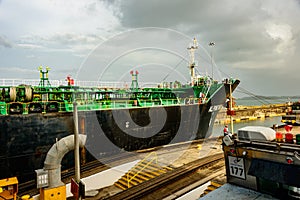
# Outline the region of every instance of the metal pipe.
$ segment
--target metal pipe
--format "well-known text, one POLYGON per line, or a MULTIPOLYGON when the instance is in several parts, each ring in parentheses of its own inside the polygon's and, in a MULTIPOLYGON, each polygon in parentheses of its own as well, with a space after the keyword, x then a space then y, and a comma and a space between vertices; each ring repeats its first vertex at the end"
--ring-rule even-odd
POLYGON ((73 108, 75 109, 73 110, 74 126, 74 143, 75 147, 74 148, 75 166, 75 180, 78 184, 80 180, 80 165, 79 148, 79 141, 78 137, 79 133, 78 128, 78 119, 77 104, 74 97, 73 108))
POLYGON ((230 120, 231 134, 234 134, 233 121, 232 113, 233 105, 232 90, 232 83, 230 80, 229 86, 230 90, 229 95, 230 93, 230 120))
MULTIPOLYGON (((81 117, 79 121, 80 121, 80 132, 78 133, 85 135, 86 135, 85 130, 85 117, 81 117)), ((85 164, 86 162, 86 152, 85 148, 82 148, 81 150, 80 157, 81 155, 81 160, 82 164, 85 164)))
MULTIPOLYGON (((74 144, 74 135, 70 135, 68 136, 63 138, 55 143, 48 152, 44 163, 44 169, 49 171, 48 172, 49 182, 48 188, 52 188, 64 185, 64 184, 61 180, 61 161, 65 154, 72 150, 74 150, 75 145, 74 144)), ((83 148, 86 142, 86 135, 81 135, 80 133, 79 138, 79 145, 82 149, 83 148)))

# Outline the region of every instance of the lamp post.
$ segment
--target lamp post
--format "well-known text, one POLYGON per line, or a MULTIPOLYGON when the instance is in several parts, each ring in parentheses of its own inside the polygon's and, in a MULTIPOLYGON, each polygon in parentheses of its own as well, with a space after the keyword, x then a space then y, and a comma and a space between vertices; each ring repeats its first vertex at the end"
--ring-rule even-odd
POLYGON ((211 60, 212 74, 212 80, 214 75, 213 66, 213 46, 216 44, 214 42, 210 42, 209 45, 211 48, 211 60))
MULTIPOLYGON (((78 112, 76 98, 75 91, 73 91, 73 110, 74 128, 74 149, 75 167, 75 181, 78 185, 78 189, 81 180, 80 179, 80 163, 79 146, 79 136, 78 119, 78 112)), ((79 192, 77 197, 76 195, 76 200, 82 200, 81 195, 79 192)))

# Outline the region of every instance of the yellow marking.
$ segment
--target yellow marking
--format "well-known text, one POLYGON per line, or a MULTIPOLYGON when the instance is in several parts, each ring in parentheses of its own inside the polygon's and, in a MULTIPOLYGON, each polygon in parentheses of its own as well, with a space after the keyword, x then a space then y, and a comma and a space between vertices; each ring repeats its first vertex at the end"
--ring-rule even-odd
POLYGON ((197 147, 198 150, 201 150, 202 149, 202 145, 198 144, 197 147))
POLYGON ((130 188, 130 182, 140 173, 149 165, 150 165, 154 160, 156 164, 158 162, 157 160, 157 156, 156 152, 152 152, 146 156, 140 163, 145 163, 146 159, 150 157, 151 156, 153 156, 153 158, 149 161, 139 170, 137 170, 139 171, 135 173, 134 176, 130 177, 130 173, 127 173, 128 188, 130 188))

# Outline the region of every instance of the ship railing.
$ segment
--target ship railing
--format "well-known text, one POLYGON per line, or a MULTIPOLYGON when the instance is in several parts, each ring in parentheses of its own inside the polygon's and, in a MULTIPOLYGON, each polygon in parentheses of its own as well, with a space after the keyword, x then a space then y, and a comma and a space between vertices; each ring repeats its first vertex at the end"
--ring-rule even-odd
POLYGON ((128 90, 128 84, 125 82, 108 82, 92 81, 76 81, 75 84, 76 86, 85 87, 91 87, 108 88, 127 88, 128 90))
MULTIPOLYGON (((202 101, 201 99, 197 98, 185 98, 183 99, 163 99, 155 101, 147 100, 143 100, 139 99, 135 100, 123 100, 105 101, 93 102, 95 101, 85 102, 81 101, 77 101, 77 106, 78 110, 94 110, 115 109, 129 108, 148 107, 153 107, 166 106, 183 105, 200 104, 205 103, 205 100, 202 101)), ((69 103, 65 105, 66 112, 67 111, 73 111, 73 105, 70 101, 69 103)))
POLYGON ((183 100, 182 98, 181 104, 185 105, 194 104, 202 104, 206 102, 207 100, 207 98, 184 98, 183 100))
MULTIPOLYGON (((40 82, 40 80, 38 79, 0 79, 0 85, 3 86, 14 86, 25 85, 38 86, 40 82)), ((50 85, 56 87, 60 85, 62 85, 66 84, 66 81, 62 80, 49 80, 50 85)))
POLYGON ((3 86, 11 86, 26 85, 35 85, 33 86, 37 85, 36 86, 39 84, 39 80, 30 80, 14 79, 0 79, 0 85, 3 86))
MULTIPOLYGON (((90 87, 109 88, 129 88, 128 85, 130 85, 126 82, 121 82, 103 81, 84 81, 78 80, 76 81, 75 82, 75 86, 86 87, 90 87)), ((0 79, 0 85, 3 86, 12 86, 25 85, 38 86, 41 80, 37 79, 0 79)), ((50 85, 54 87, 62 86, 63 85, 67 85, 67 81, 65 80, 49 80, 50 85)), ((160 84, 156 83, 140 82, 139 84, 141 88, 146 87, 156 87, 160 84)))
MULTIPOLYGON (((106 88, 120 89, 119 88, 125 89, 129 89, 129 84, 126 82, 122 82, 100 81, 81 81, 77 80, 79 81, 75 81, 75 85, 77 86, 84 87, 91 87, 106 88)), ((159 84, 157 83, 139 82, 140 89, 141 88, 150 87, 154 87, 154 88, 158 87, 159 84)))

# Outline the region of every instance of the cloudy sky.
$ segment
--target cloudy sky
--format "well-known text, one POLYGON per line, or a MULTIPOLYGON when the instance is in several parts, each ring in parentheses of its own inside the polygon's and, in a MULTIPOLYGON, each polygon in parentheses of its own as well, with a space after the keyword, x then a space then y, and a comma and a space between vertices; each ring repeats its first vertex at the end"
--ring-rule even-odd
MULTIPOLYGON (((50 78, 62 80, 69 74, 79 80, 89 80, 130 81, 129 70, 138 70, 140 74, 140 80, 147 82, 170 81, 175 78, 184 81, 188 81, 188 73, 187 64, 188 56, 186 48, 194 37, 198 38, 199 48, 195 56, 199 66, 198 73, 213 73, 214 78, 234 77, 241 80, 240 87, 258 95, 300 95, 300 75, 299 71, 300 55, 300 0, 243 0, 239 1, 233 0, 147 0, 106 1, 94 0, 77 1, 65 0, 45 0, 41 1, 33 0, 20 1, 14 0, 0 0, 0 79, 11 78, 38 79, 39 75, 37 69, 39 65, 51 67, 50 78), (213 41, 215 46, 207 45, 213 41)), ((235 92, 236 97, 243 94, 235 92)))

